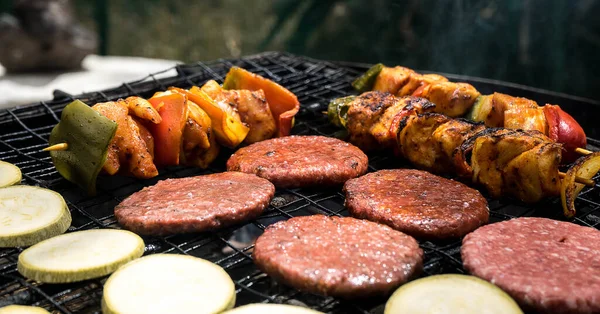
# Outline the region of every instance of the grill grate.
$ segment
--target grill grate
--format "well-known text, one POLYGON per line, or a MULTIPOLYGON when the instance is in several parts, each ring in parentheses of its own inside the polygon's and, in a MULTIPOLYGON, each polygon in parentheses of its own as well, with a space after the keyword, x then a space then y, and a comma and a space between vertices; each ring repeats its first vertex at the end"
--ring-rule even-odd
MULTIPOLYGON (((114 89, 73 96, 57 91, 52 101, 0 111, 0 159, 17 165, 23 170, 23 183, 51 188, 64 196, 72 213, 73 221, 69 231, 97 228, 118 228, 113 212, 113 207, 130 194, 163 179, 224 171, 227 158, 232 151, 224 150, 208 170, 179 167, 163 168, 158 177, 148 180, 139 180, 122 176, 101 177, 98 182, 98 196, 89 198, 73 185, 61 178, 54 168, 48 154, 39 150, 47 146, 47 139, 52 128, 58 121, 63 107, 75 98, 80 99, 89 104, 135 95, 146 97, 169 86, 190 87, 214 78, 221 84, 228 69, 233 65, 240 66, 274 80, 288 88, 297 95, 302 104, 293 133, 298 134, 315 134, 334 136, 338 130, 327 122, 326 116, 322 114, 330 99, 353 93, 349 82, 366 68, 360 65, 341 65, 280 53, 265 53, 236 60, 225 60, 176 66, 176 76, 160 78, 173 68, 153 74, 141 80, 124 84, 114 89)), ((304 293, 277 284, 253 266, 251 257, 252 247, 248 239, 257 236, 267 225, 289 217, 319 213, 329 215, 348 215, 343 205, 345 196, 339 190, 278 189, 274 199, 265 213, 253 222, 213 233, 177 235, 162 237, 145 237, 145 254, 160 253, 187 254, 207 259, 225 268, 236 283, 238 304, 262 302, 302 304, 324 312, 341 313, 381 313, 385 299, 356 303, 304 293)), ((17 258, 22 249, 0 249, 0 307, 10 304, 24 304, 40 306, 57 313, 99 313, 104 278, 79 283, 59 285, 41 284, 22 278, 16 270, 17 258)), ((460 257, 460 240, 442 242, 420 242, 425 253, 424 275, 444 273, 463 273, 460 257)), ((519 216, 540 216, 561 219, 559 199, 551 199, 532 206, 505 199, 489 201, 492 222, 519 216)), ((587 188, 577 200, 579 212, 574 223, 600 228, 600 188, 587 188)), ((370 155, 370 170, 408 166, 388 155, 370 155)), ((594 104, 581 100, 527 90, 527 96, 535 99, 552 97, 554 103, 570 102, 590 109, 594 104)), ((493 82, 472 81, 476 87, 483 90, 498 88, 493 82)), ((599 144, 591 138, 590 143, 599 144)))

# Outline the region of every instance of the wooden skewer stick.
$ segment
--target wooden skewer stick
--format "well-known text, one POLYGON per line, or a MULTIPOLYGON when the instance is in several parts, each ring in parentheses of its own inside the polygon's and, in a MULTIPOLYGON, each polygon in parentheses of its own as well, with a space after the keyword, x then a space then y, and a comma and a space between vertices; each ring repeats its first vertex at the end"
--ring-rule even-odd
POLYGON ((43 149, 43 151, 64 151, 68 149, 68 144, 66 143, 59 143, 43 149))
POLYGON ((576 147, 575 152, 582 155, 588 155, 593 153, 592 151, 585 149, 581 148, 577 148, 576 147))
MULTIPOLYGON (((586 185, 587 186, 591 186, 591 187, 595 186, 595 181, 591 179, 587 179, 579 177, 575 177, 575 182, 586 185)), ((559 176, 560 178, 564 178, 566 175, 567 174, 563 172, 559 172, 559 176)))

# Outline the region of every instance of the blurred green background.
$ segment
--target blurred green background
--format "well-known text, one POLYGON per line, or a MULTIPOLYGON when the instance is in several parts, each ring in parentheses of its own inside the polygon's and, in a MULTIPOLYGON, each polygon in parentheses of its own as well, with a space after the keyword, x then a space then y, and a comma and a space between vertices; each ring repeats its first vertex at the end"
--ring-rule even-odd
MULTIPOLYGON (((98 33, 100 40, 99 50, 100 54, 138 56, 181 60, 187 62, 235 57, 270 50, 280 50, 322 59, 402 65, 416 69, 469 75, 514 82, 600 100, 596 92, 600 84, 600 77, 596 74, 600 64, 600 2, 596 0, 417 0, 402 1, 386 0, 359 1, 311 0, 300 1, 284 0, 215 0, 197 1, 175 0, 73 0, 78 17, 83 24, 98 33)), ((2 0, 5 10, 9 10, 8 0, 2 0)))

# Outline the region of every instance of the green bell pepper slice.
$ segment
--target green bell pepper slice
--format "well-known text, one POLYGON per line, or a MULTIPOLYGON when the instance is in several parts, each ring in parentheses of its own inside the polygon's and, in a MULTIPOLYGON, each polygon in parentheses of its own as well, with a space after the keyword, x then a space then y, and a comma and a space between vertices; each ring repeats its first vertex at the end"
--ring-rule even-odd
POLYGON ((362 75, 353 81, 352 85, 357 91, 362 92, 370 91, 373 87, 377 78, 377 77, 384 67, 383 63, 379 63, 374 65, 362 75))
POLYGON ((66 106, 63 110, 60 121, 53 129, 50 135, 49 145, 64 143, 68 144, 66 150, 50 151, 52 161, 59 173, 66 179, 78 185, 90 195, 96 195, 96 179, 106 160, 109 145, 114 136, 117 129, 117 123, 103 116, 81 101, 75 100, 66 106))
POLYGON ((347 112, 349 108, 349 104, 357 97, 355 96, 348 96, 340 98, 334 99, 329 103, 327 113, 329 121, 333 124, 339 127, 346 127, 347 117, 347 112))

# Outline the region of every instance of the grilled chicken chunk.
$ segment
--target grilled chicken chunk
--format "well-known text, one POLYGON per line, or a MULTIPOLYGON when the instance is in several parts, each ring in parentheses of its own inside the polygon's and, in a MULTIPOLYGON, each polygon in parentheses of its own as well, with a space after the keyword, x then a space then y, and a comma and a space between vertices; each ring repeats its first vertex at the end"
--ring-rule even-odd
POLYGON ((141 130, 138 124, 129 114, 129 107, 127 103, 122 101, 99 103, 91 107, 101 114, 117 123, 117 129, 115 135, 109 144, 106 162, 103 168, 108 174, 113 175, 120 171, 131 174, 138 178, 150 178, 158 175, 158 171, 153 162, 153 158, 150 150, 147 144, 149 131, 145 130, 141 130))
POLYGON ((547 122, 545 116, 543 107, 529 108, 519 107, 521 108, 513 108, 509 109, 504 112, 504 127, 512 129, 535 130, 548 135, 547 127, 548 128, 547 122))
POLYGON ((422 75, 414 72, 410 74, 409 78, 404 86, 402 86, 396 94, 398 96, 409 96, 411 95, 420 88, 424 88, 427 85, 431 84, 435 82, 446 82, 449 80, 443 76, 435 74, 428 74, 422 75))
POLYGON ((505 185, 505 192, 525 202, 532 203, 536 202, 549 195, 558 195, 560 192, 559 166, 561 158, 561 145, 554 143, 541 143, 533 148, 524 152, 511 160, 503 170, 503 174, 505 185))
MULTIPOLYGON (((506 111, 512 110, 513 114, 519 114, 519 111, 523 112, 526 109, 537 109, 539 107, 535 101, 524 98, 512 96, 500 93, 495 93, 491 95, 482 96, 481 102, 482 102, 480 110, 474 117, 478 121, 484 122, 487 127, 507 127, 504 123, 509 121, 506 116, 506 111)), ((516 122, 509 122, 516 126, 516 122)), ((523 127, 518 127, 521 129, 527 129, 523 127)), ((534 113, 536 111, 531 111, 530 114, 534 113)), ((542 119, 543 117, 543 111, 542 113, 542 119)))
POLYGON ((216 158, 219 152, 220 148, 216 141, 216 137, 211 128, 211 119, 199 106, 192 102, 188 101, 188 116, 183 131, 182 154, 180 154, 180 162, 183 164, 203 168, 207 168, 212 161, 216 158))
POLYGON ((558 168, 561 156, 561 145, 555 143, 538 131, 526 131, 501 128, 487 128, 483 125, 460 119, 455 119, 436 113, 426 113, 405 117, 400 124, 397 143, 399 152, 416 167, 437 173, 457 173, 466 180, 484 186, 493 198, 503 195, 515 197, 525 202, 535 202, 546 196, 558 194, 560 181, 558 175, 558 168))
MULTIPOLYGON (((543 194, 553 189, 521 191, 512 187, 521 183, 513 181, 532 171, 529 167, 540 168, 536 159, 522 159, 522 161, 529 160, 531 165, 515 164, 521 166, 510 168, 514 172, 507 176, 509 163, 519 156, 542 144, 553 144, 560 148, 561 144, 556 144, 540 132, 534 131, 513 130, 502 128, 489 128, 474 135, 463 144, 455 154, 460 155, 464 166, 462 175, 470 174, 472 182, 483 185, 488 191, 492 197, 498 197, 506 195, 517 197, 523 201, 528 202, 536 199, 535 195, 543 194)), ((560 149, 549 151, 559 153, 550 160, 557 161, 552 167, 558 168, 560 160, 560 149)))
POLYGON ((389 93, 376 91, 364 93, 353 100, 349 105, 347 113, 347 126, 350 136, 350 142, 365 150, 392 148, 395 147, 397 127, 402 117, 411 113, 415 114, 434 109, 434 105, 423 98, 409 97, 398 98, 389 93))
POLYGON ((401 131, 398 134, 398 146, 403 156, 418 167, 436 173, 454 173, 455 169, 453 155, 455 150, 468 138, 479 131, 485 128, 483 125, 474 123, 460 119, 453 119, 441 114, 431 113, 416 115, 412 115, 404 119, 400 126, 401 131))
POLYGON ((401 66, 397 66, 392 68, 388 67, 384 67, 378 75, 376 79, 373 87, 373 91, 387 92, 396 95, 401 88, 407 83, 410 78, 411 74, 416 73, 412 70, 401 66))
POLYGON ((473 105, 480 94, 472 85, 465 83, 459 83, 439 81, 425 86, 421 89, 415 92, 412 96, 423 97, 436 104, 435 112, 442 113, 451 117, 458 117, 463 116, 466 112, 470 110, 473 105))
POLYGON ((222 105, 231 107, 236 114, 238 114, 242 122, 246 124, 250 129, 244 141, 247 143, 252 143, 271 138, 275 134, 276 128, 276 124, 265 96, 262 90, 255 91, 243 90, 224 90, 215 80, 210 80, 202 87, 202 91, 206 92, 209 96, 222 105))

